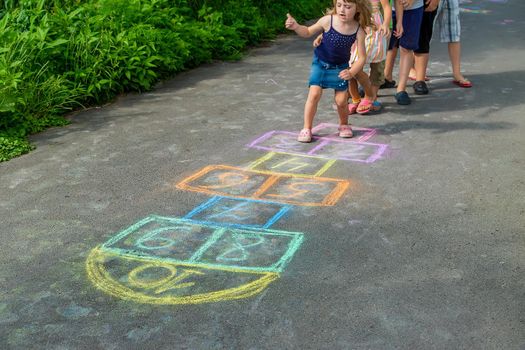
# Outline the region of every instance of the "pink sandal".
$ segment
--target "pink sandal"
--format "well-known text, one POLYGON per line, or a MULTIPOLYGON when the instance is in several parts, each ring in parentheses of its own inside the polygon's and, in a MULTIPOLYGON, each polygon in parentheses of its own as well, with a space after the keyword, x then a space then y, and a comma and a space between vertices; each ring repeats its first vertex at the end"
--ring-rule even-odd
POLYGON ((339 131, 339 137, 344 138, 349 138, 353 137, 353 133, 352 129, 350 125, 340 125, 338 129, 339 131))
POLYGON ((372 101, 369 101, 371 100, 364 98, 359 104, 356 111, 359 114, 363 115, 369 113, 372 107, 372 101))
POLYGON ((351 103, 349 103, 348 106, 349 113, 347 114, 351 115, 356 113, 358 107, 360 102, 355 103, 353 102, 351 103))
POLYGON ((308 143, 311 142, 312 138, 312 134, 311 129, 309 129, 305 128, 301 130, 297 138, 297 141, 304 143, 308 143))

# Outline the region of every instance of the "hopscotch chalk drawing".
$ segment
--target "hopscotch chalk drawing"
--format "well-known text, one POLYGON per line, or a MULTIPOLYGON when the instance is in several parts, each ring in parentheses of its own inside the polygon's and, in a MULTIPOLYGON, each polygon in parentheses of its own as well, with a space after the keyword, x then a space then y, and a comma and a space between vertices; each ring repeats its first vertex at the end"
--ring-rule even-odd
POLYGON ((91 251, 85 263, 88 277, 96 287, 115 297, 136 302, 163 305, 196 304, 246 298, 261 292, 279 278, 303 242, 303 233, 270 229, 296 206, 334 206, 351 186, 350 180, 320 177, 339 160, 372 163, 381 158, 388 145, 367 142, 377 131, 373 129, 355 127, 356 137, 352 140, 342 140, 337 137, 337 125, 324 123, 316 126, 313 144, 303 144, 296 141, 296 134, 285 131, 271 131, 257 138, 247 147, 270 151, 245 167, 222 165, 209 165, 182 180, 174 181, 171 188, 211 195, 210 199, 197 206, 182 218, 151 215, 119 233, 91 251))
POLYGON ((205 224, 188 219, 170 218, 152 216, 144 219, 120 233, 99 247, 93 250, 88 259, 87 266, 89 277, 97 287, 119 298, 141 302, 159 304, 189 304, 241 298, 252 295, 261 290, 278 277, 303 241, 303 233, 263 229, 231 228, 210 224, 205 224))
POLYGON ((276 202, 307 206, 330 206, 336 203, 349 186, 349 182, 345 180, 317 177, 298 177, 291 175, 252 170, 222 165, 207 166, 195 174, 183 180, 175 186, 179 189, 204 193, 212 195, 229 196, 240 198, 259 199, 276 202))

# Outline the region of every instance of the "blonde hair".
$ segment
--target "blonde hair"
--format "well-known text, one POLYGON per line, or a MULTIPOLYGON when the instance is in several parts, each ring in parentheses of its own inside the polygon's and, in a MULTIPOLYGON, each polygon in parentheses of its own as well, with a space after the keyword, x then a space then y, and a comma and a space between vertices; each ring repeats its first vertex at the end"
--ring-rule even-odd
MULTIPOLYGON (((374 22, 372 20, 372 9, 369 0, 342 0, 343 2, 350 3, 354 3, 356 6, 356 13, 354 17, 354 21, 355 19, 363 29, 368 27, 372 27, 375 31, 377 29, 374 22)), ((337 0, 333 0, 333 7, 326 10, 326 15, 332 15, 336 14, 336 9, 337 0)))

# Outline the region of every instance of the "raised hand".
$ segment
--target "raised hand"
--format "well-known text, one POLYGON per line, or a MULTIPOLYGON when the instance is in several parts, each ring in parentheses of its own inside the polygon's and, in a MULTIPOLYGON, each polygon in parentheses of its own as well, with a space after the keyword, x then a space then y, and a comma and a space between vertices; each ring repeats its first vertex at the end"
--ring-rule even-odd
POLYGON ((287 18, 285 22, 285 27, 290 30, 294 30, 299 26, 296 20, 288 13, 287 14, 287 18))

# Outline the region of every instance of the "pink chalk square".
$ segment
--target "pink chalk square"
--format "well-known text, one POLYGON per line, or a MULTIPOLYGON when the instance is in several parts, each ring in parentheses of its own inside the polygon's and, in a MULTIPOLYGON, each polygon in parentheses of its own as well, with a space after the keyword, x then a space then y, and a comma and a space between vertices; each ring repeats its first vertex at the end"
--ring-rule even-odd
POLYGON ((325 138, 336 139, 339 141, 343 140, 354 142, 364 142, 376 135, 377 131, 376 129, 362 127, 352 126, 354 136, 349 139, 341 139, 338 135, 338 129, 339 125, 331 123, 321 123, 313 128, 312 131, 313 135, 325 138))
POLYGON ((248 147, 263 150, 275 152, 282 152, 290 154, 301 155, 337 160, 343 160, 367 163, 371 163, 381 158, 387 147, 387 144, 380 144, 356 141, 352 139, 344 139, 339 137, 333 138, 327 137, 313 136, 311 143, 303 143, 296 141, 297 133, 282 131, 270 131, 261 136, 248 145, 248 147))

